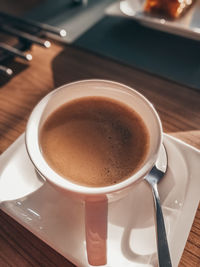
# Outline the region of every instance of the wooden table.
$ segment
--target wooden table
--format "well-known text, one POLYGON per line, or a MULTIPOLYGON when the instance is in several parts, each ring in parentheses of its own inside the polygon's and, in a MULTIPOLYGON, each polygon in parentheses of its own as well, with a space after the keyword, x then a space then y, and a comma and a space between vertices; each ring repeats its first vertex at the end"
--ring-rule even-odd
MULTIPOLYGON (((196 91, 138 70, 122 65, 118 63, 78 49, 67 46, 63 47, 55 43, 51 49, 45 50, 42 48, 34 46, 32 52, 34 59, 30 65, 18 60, 9 64, 17 73, 11 81, 3 80, 0 76, 0 154, 25 130, 27 120, 32 109, 35 105, 42 97, 55 88, 63 84, 77 80, 92 78, 99 78, 108 79, 124 83, 136 89, 147 97, 155 106, 161 118, 165 132, 170 134, 200 149, 200 91, 196 91)), ((47 266, 69 267, 73 265, 25 229, 0 210, 0 266, 3 267, 9 266, 18 267, 32 266, 36 267, 47 266)), ((179 266, 195 267, 200 266, 200 205, 199 207, 183 254, 179 266)))

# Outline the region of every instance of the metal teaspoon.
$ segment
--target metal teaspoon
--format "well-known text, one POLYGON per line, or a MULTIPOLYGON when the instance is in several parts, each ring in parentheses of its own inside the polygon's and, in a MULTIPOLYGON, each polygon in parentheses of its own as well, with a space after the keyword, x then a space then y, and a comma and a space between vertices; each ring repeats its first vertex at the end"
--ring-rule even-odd
POLYGON ((166 172, 167 168, 167 154, 164 145, 161 146, 160 156, 155 165, 145 178, 145 179, 151 187, 154 199, 155 209, 156 213, 157 239, 157 246, 159 265, 161 267, 172 267, 172 265, 169 250, 166 233, 163 215, 161 206, 160 201, 157 185, 164 176, 166 172))

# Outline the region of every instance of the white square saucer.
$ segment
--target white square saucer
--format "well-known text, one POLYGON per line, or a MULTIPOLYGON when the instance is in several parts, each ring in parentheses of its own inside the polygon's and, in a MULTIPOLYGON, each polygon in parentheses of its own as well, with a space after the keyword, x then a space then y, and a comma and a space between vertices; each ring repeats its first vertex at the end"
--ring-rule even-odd
MULTIPOLYGON (((77 266, 82 267, 88 267, 85 247, 84 218, 84 204, 74 199, 62 195, 47 183, 42 186, 42 182, 38 178, 26 152, 24 141, 24 135, 21 135, 0 157, 0 185, 2 180, 7 181, 7 188, 2 191, 0 186, 0 199, 3 195, 8 197, 16 193, 17 198, 25 193, 32 193, 27 196, 13 201, 6 201, 1 204, 1 208, 5 212, 77 266)), ((164 142, 168 156, 168 170, 166 176, 159 184, 159 189, 164 215, 173 267, 178 266, 181 256, 185 246, 200 198, 200 180, 199 173, 200 151, 168 135, 164 135, 164 142)), ((109 204, 108 229, 108 267, 131 267, 135 266, 142 267, 158 266, 157 258, 155 233, 153 200, 151 191, 145 180, 135 186, 128 196, 122 200, 109 204)))

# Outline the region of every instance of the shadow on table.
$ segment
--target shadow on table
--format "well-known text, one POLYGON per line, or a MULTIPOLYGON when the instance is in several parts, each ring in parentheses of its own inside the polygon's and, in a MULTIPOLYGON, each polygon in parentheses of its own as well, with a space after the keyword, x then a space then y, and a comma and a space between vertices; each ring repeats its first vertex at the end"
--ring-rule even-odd
MULTIPOLYGON (((80 70, 80 68, 73 62, 72 64, 73 58, 73 57, 71 49, 65 49, 59 53, 54 59, 52 62, 52 70, 54 83, 54 87, 56 88, 64 84, 77 80, 91 78, 91 75, 87 75, 84 70, 80 70)), ((77 61, 78 63, 78 59, 77 57, 77 61)), ((74 56, 76 57, 75 53, 74 56)))

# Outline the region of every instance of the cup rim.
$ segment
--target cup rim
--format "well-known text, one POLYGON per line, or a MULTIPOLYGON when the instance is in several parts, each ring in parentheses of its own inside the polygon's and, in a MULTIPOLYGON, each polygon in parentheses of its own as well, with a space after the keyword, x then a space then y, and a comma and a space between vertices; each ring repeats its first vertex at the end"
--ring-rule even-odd
POLYGON ((163 133, 161 121, 157 112, 152 104, 149 100, 136 90, 131 87, 118 82, 102 79, 85 79, 65 84, 55 89, 42 98, 34 108, 31 113, 28 121, 25 133, 25 144, 27 152, 31 161, 38 172, 41 176, 51 183, 62 189, 75 193, 87 195, 99 195, 106 194, 118 191, 129 186, 144 177, 151 169, 155 163, 162 143, 163 137, 163 133), (159 131, 158 140, 154 155, 138 171, 128 178, 116 184, 102 187, 89 187, 74 183, 64 178, 53 170, 48 164, 44 158, 40 149, 39 148, 39 141, 37 127, 39 124, 42 113, 52 96, 58 91, 62 89, 67 88, 74 85, 84 83, 105 83, 109 86, 110 84, 115 85, 119 88, 123 88, 133 93, 143 100, 144 103, 149 106, 152 113, 155 117, 157 122, 159 131), (37 115, 38 111, 42 112, 41 114, 37 115))

